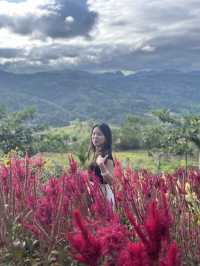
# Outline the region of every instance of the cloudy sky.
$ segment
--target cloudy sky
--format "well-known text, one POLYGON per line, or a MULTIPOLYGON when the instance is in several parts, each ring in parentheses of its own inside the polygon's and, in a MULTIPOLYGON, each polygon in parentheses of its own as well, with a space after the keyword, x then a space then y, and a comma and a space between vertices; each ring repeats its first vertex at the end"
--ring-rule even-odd
POLYGON ((27 72, 47 70, 72 69, 80 69, 92 71, 113 71, 117 70, 132 71, 155 69, 156 70, 163 69, 200 70, 200 0, 87 0, 6 0, 0 0, 0 69, 17 72, 27 72))

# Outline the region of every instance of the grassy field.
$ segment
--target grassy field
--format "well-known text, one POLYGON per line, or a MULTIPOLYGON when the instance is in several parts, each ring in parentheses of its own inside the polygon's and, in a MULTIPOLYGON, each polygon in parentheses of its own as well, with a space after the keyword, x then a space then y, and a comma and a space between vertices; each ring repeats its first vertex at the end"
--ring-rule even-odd
MULTIPOLYGON (((158 168, 156 160, 145 151, 125 151, 121 152, 113 152, 114 159, 115 158, 121 160, 124 166, 124 168, 128 162, 135 170, 139 170, 140 168, 144 168, 150 170, 154 172, 157 172, 158 168)), ((160 165, 160 171, 171 172, 174 170, 179 167, 183 167, 185 166, 185 162, 184 158, 177 157, 173 156, 174 157, 169 157, 161 158, 160 165)), ((42 155, 44 156, 47 165, 51 165, 53 168, 53 165, 59 165, 64 166, 64 167, 68 165, 68 156, 71 154, 65 153, 43 153, 42 155)), ((195 165, 196 163, 195 158, 190 158, 188 162, 188 165, 195 165)), ((77 157, 73 154, 72 154, 77 161, 78 161, 77 157)))
MULTIPOLYGON (((137 150, 139 151, 133 150, 135 151, 127 151, 113 152, 114 157, 122 161, 124 166, 128 163, 136 170, 143 168, 153 171, 154 173, 160 171, 171 172, 180 167, 185 167, 185 161, 184 157, 174 156, 168 156, 170 157, 165 156, 161 157, 160 161, 160 165, 158 167, 158 162, 156 154, 153 156, 149 156, 147 151, 137 150)), ((83 123, 75 123, 70 126, 59 128, 50 128, 47 132, 53 135, 60 134, 67 134, 70 136, 75 136, 78 140, 84 137, 88 137, 91 127, 92 126, 82 122, 83 123)), ((48 165, 57 165, 68 166, 68 159, 69 153, 43 153, 48 165)), ((197 163, 196 158, 190 158, 188 161, 188 165, 196 165, 197 163)), ((79 161, 75 154, 72 154, 77 161, 79 161)))

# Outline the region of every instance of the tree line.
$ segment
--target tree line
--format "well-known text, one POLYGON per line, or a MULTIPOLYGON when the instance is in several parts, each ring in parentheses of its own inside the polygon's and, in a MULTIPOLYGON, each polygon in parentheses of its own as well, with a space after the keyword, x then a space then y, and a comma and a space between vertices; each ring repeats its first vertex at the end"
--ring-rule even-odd
MULTIPOLYGON (((173 154, 184 155, 187 164, 187 157, 195 152, 200 150, 200 116, 194 115, 181 116, 177 114, 173 114, 168 110, 162 110, 154 111, 150 117, 129 116, 120 126, 111 125, 113 136, 113 147, 115 151, 134 150, 147 150, 151 156, 157 156, 159 164, 159 157, 163 154, 173 154)), ((80 160, 84 162, 87 153, 87 149, 89 142, 89 135, 90 129, 94 121, 82 122, 76 120, 73 124, 73 130, 69 131, 60 129, 50 129, 44 125, 35 125, 31 122, 37 114, 35 108, 30 108, 16 112, 7 112, 5 108, 1 107, 0 110, 0 149, 2 153, 8 153, 12 150, 17 150, 23 154, 27 152, 31 155, 41 152, 72 152, 76 153, 80 160)))

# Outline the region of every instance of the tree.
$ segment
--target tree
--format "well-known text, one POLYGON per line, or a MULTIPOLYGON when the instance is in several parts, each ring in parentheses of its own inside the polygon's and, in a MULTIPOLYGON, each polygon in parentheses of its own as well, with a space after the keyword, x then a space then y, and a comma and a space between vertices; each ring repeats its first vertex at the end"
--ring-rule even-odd
POLYGON ((4 108, 0 108, 0 148, 4 153, 8 153, 9 151, 17 149, 23 152, 23 153, 27 151, 31 154, 34 152, 33 149, 33 145, 32 147, 34 136, 33 138, 34 132, 35 132, 40 129, 39 127, 31 125, 30 121, 33 119, 36 111, 35 108, 31 107, 22 111, 14 112, 7 112, 4 108))
POLYGON ((153 157, 154 160, 157 167, 157 171, 160 171, 161 163, 161 159, 163 155, 167 152, 168 152, 168 129, 167 127, 160 124, 154 124, 154 125, 146 127, 143 134, 144 143, 144 147, 148 152, 149 155, 153 157))
POLYGON ((120 129, 119 134, 119 140, 117 144, 116 143, 116 147, 122 150, 139 149, 141 148, 143 140, 141 133, 142 133, 143 124, 142 119, 136 116, 129 116, 120 129))
POLYGON ((83 139, 80 143, 77 144, 77 149, 76 147, 75 153, 79 160, 81 166, 84 167, 85 167, 88 157, 88 152, 89 142, 89 138, 85 138, 87 139, 83 139))
MULTIPOLYGON (((169 131, 168 133, 169 135, 166 144, 171 152, 174 152, 178 154, 184 154, 185 156, 186 168, 186 174, 187 172, 187 168, 188 154, 192 153, 193 149, 193 148, 192 144, 196 144, 194 145, 198 148, 199 154, 199 159, 200 157, 200 116, 193 116, 193 115, 181 117, 175 116, 170 113, 169 110, 162 110, 154 113, 160 120, 161 121, 166 124, 167 123, 169 127, 169 131)), ((200 158, 199 160, 199 165, 200 163, 200 158)))

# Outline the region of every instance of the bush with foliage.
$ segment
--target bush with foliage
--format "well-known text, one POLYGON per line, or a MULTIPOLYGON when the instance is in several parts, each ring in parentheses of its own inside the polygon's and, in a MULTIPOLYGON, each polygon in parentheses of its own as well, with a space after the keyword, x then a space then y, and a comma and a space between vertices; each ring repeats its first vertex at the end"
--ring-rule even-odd
POLYGON ((28 108, 22 111, 16 112, 7 112, 4 108, 0 108, 0 150, 1 150, 5 153, 7 153, 12 150, 16 150, 20 151, 25 154, 25 152, 29 152, 29 154, 34 154, 32 153, 38 152, 36 151, 34 146, 35 138, 34 136, 37 131, 41 131, 43 128, 43 126, 37 126, 31 125, 30 121, 32 120, 35 114, 35 109, 33 108, 28 108))

